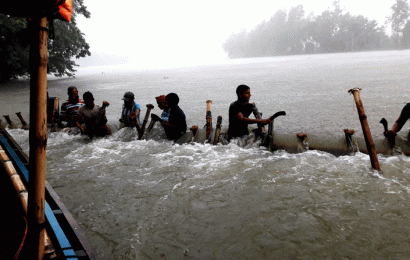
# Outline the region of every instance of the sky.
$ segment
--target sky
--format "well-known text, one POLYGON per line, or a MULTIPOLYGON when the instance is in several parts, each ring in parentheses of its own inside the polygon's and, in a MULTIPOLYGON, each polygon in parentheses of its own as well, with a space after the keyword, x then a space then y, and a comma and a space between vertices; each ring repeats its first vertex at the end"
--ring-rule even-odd
MULTIPOLYGON (((285 1, 265 0, 216 0, 201 1, 193 0, 157 0, 145 1, 117 0, 113 1, 83 0, 91 14, 91 19, 86 19, 81 16, 77 17, 77 25, 85 35, 86 40, 90 45, 90 49, 94 57, 87 58, 87 64, 101 65, 96 60, 108 55, 111 61, 115 58, 119 62, 126 60, 131 64, 149 67, 165 67, 174 65, 210 63, 215 60, 228 59, 222 48, 223 42, 232 34, 245 29, 249 31, 262 22, 268 20, 280 9, 289 10, 292 6, 303 5, 306 16, 313 11, 316 16, 332 6, 333 0, 289 0, 285 1)), ((340 0, 340 6, 347 12, 353 15, 362 15, 369 19, 378 21, 379 25, 383 25, 395 0, 376 1, 372 0, 340 0)))

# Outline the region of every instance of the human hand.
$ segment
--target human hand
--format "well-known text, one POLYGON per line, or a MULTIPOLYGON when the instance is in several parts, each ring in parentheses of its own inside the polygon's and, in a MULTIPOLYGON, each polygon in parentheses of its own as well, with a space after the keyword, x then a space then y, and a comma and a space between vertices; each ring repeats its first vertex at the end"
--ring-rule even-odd
POLYGON ((128 116, 129 118, 134 119, 137 117, 136 112, 130 112, 128 116))
POLYGON ((395 138, 393 137, 397 136, 397 132, 396 134, 393 130, 390 130, 386 131, 383 133, 386 138, 390 139, 391 138, 395 138))

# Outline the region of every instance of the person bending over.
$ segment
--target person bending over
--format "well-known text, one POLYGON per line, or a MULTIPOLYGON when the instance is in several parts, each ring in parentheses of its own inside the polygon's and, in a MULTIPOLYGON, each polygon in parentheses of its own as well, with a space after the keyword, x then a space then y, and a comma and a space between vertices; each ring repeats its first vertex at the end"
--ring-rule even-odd
POLYGON ((78 111, 78 115, 77 126, 81 130, 82 134, 86 134, 91 138, 94 136, 103 136, 110 133, 106 124, 107 123, 107 119, 105 114, 105 110, 102 110, 100 106, 94 104, 94 99, 92 93, 87 91, 83 94, 83 98, 85 105, 81 107, 78 111))
POLYGON ((186 117, 182 109, 178 106, 179 102, 179 98, 177 94, 173 93, 169 93, 165 98, 167 104, 169 109, 169 116, 168 120, 162 120, 161 124, 163 125, 167 138, 171 140, 175 140, 182 136, 186 132, 187 126, 186 121, 186 117))
POLYGON ((163 110, 160 117, 163 120, 168 120, 169 116, 169 109, 166 101, 165 100, 165 95, 161 95, 161 96, 156 97, 157 104, 159 109, 163 110))
POLYGON ((135 103, 134 99, 134 94, 131 92, 126 92, 123 97, 124 103, 122 111, 121 117, 119 121, 124 124, 125 127, 136 127, 139 131, 141 127, 140 116, 140 112, 141 110, 140 105, 135 103))

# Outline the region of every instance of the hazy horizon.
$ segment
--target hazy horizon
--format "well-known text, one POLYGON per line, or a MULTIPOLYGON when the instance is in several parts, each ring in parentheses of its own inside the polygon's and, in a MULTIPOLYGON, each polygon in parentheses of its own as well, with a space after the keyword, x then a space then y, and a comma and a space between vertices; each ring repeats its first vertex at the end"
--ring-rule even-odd
MULTIPOLYGON (((227 58, 227 54, 222 50, 222 44, 232 33, 236 33, 242 30, 250 31, 257 25, 273 16, 277 10, 282 9, 289 10, 292 6, 303 5, 306 16, 313 12, 316 16, 331 7, 333 0, 307 1, 291 0, 284 3, 277 3, 263 0, 255 1, 251 3, 243 1, 208 1, 205 5, 197 2, 185 1, 159 1, 148 3, 130 3, 123 0, 117 0, 115 6, 104 5, 94 0, 86 0, 85 4, 91 14, 91 18, 77 17, 78 28, 85 34, 85 39, 90 45, 91 57, 83 58, 75 61, 81 66, 96 66, 122 64, 133 64, 137 66, 158 67, 165 67, 177 64, 194 64, 209 63, 215 60, 223 60, 227 58)), ((395 0, 383 1, 375 5, 373 1, 365 0, 360 2, 351 0, 340 0, 340 7, 352 15, 362 15, 371 20, 376 20, 379 25, 383 25, 395 0)))

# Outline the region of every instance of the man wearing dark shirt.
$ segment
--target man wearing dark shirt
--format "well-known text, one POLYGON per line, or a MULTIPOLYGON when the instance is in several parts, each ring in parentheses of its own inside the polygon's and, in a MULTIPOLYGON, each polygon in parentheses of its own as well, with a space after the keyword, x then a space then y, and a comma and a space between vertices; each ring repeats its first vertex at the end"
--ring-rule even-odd
POLYGON ((248 124, 260 123, 261 124, 268 124, 272 121, 269 119, 250 119, 249 117, 253 110, 254 105, 249 103, 250 98, 251 96, 249 87, 245 85, 239 85, 236 90, 237 95, 239 99, 231 104, 229 110, 229 121, 228 138, 229 140, 233 138, 245 136, 249 134, 248 128, 248 124))
POLYGON ((169 109, 169 116, 168 121, 162 121, 162 124, 164 127, 165 132, 168 138, 168 139, 175 140, 182 136, 186 131, 187 126, 186 122, 186 118, 184 113, 180 107, 178 106, 179 102, 179 98, 177 94, 173 93, 169 93, 165 98, 167 104, 169 109))

